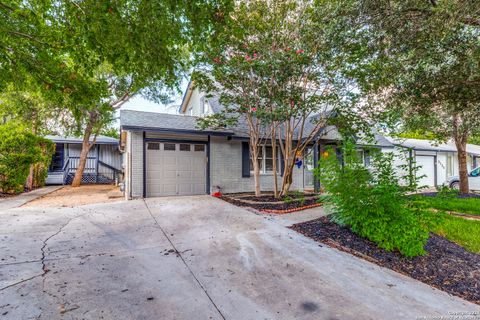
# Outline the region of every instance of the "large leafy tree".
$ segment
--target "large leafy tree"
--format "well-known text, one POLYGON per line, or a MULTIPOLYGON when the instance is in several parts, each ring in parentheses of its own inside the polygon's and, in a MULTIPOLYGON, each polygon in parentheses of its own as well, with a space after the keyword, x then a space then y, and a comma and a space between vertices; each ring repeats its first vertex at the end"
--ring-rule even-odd
POLYGON ((369 113, 383 116, 398 128, 431 133, 439 142, 451 139, 455 142, 458 152, 461 193, 465 193, 469 191, 466 155, 466 143, 471 135, 477 135, 480 127, 480 74, 479 70, 480 54, 480 4, 476 1, 440 0, 422 1, 424 0, 390 1, 367 0, 357 1, 341 1, 346 9, 341 12, 342 21, 350 25, 353 32, 343 34, 343 48, 348 49, 353 63, 352 73, 357 76, 359 87, 369 96, 371 104, 366 104, 369 113), (353 47, 359 50, 349 50, 353 47))
MULTIPOLYGON (((201 126, 220 126, 233 124, 242 127, 243 122, 247 124, 250 143, 250 151, 254 169, 255 193, 260 195, 259 166, 260 146, 270 141, 272 145, 274 184, 275 195, 283 195, 287 193, 292 183, 292 174, 296 158, 325 126, 330 112, 344 103, 341 92, 347 88, 344 78, 337 77, 335 70, 338 61, 333 53, 329 37, 332 27, 326 14, 323 19, 317 19, 310 1, 259 1, 239 3, 227 21, 226 30, 217 39, 216 45, 210 48, 204 56, 205 67, 199 70, 194 80, 195 84, 208 92, 216 92, 225 107, 222 113, 200 120, 201 126), (280 194, 277 185, 277 149, 281 150, 284 165, 284 169, 280 194)), ((325 13, 331 8, 324 6, 325 13)))
POLYGON ((79 2, 68 2, 57 12, 66 28, 69 66, 73 69, 72 82, 76 87, 69 88, 69 105, 76 120, 78 130, 83 130, 83 145, 78 168, 72 186, 80 185, 88 152, 101 129, 111 121, 113 112, 136 94, 142 94, 155 101, 164 100, 166 96, 165 89, 174 88, 178 83, 183 72, 189 68, 192 52, 202 47, 217 24, 221 23, 224 10, 228 9, 228 1, 213 1, 201 2, 165 0, 161 1, 85 1, 79 2))
POLYGON ((13 83, 17 86, 21 86, 25 80, 29 81, 33 78, 46 86, 51 82, 60 83, 59 79, 64 75, 59 67, 61 63, 61 57, 58 50, 62 45, 61 32, 55 23, 55 17, 50 13, 54 1, 32 0, 21 1, 9 0, 0 2, 0 89, 13 83))
POLYGON ((80 185, 88 153, 98 134, 111 120, 113 113, 134 95, 140 94, 157 101, 165 99, 167 91, 175 88, 184 71, 188 70, 193 54, 207 43, 208 37, 222 23, 223 17, 230 5, 229 0, 193 1, 182 1, 166 0, 158 1, 136 0, 101 1, 91 0, 58 2, 53 1, 28 0, 0 2, 0 13, 4 19, 0 26, 0 44, 4 49, 0 55, 0 67, 5 73, 1 80, 19 85, 23 80, 15 75, 30 74, 43 85, 45 96, 68 109, 75 122, 69 126, 70 131, 83 136, 82 152, 73 185, 80 185))

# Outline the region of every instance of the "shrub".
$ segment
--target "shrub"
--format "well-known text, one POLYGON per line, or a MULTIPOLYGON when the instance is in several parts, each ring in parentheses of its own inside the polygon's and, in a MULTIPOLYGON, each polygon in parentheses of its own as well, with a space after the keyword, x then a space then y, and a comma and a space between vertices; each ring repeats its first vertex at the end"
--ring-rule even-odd
POLYGON ((410 208, 399 186, 399 179, 393 166, 393 154, 389 153, 385 154, 380 152, 373 154, 370 170, 364 167, 357 157, 354 145, 347 143, 343 148, 343 163, 339 162, 334 152, 328 152, 329 156, 321 159, 320 166, 315 173, 327 193, 327 202, 331 205, 334 212, 332 220, 340 224, 349 226, 353 232, 374 242, 380 247, 390 251, 397 249, 404 255, 409 257, 425 254, 424 246, 428 238, 428 229, 420 214, 410 208))
POLYGON ((459 194, 459 190, 457 189, 451 188, 447 186, 444 185, 438 188, 437 198, 438 197, 444 199, 448 199, 457 198, 459 194))
POLYGON ((53 142, 33 134, 25 127, 14 122, 10 122, 0 126, 0 191, 7 193, 17 193, 23 191, 24 185, 29 174, 31 166, 36 165, 43 169, 38 172, 35 177, 37 186, 43 184, 46 176, 46 169, 51 159, 54 148, 53 142))

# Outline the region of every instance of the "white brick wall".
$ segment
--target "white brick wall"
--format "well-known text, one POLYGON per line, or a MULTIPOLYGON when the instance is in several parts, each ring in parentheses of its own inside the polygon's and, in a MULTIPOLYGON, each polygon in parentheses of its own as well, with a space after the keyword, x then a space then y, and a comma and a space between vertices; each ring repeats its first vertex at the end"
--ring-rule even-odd
MULTIPOLYGON (((220 186, 223 193, 254 191, 254 178, 251 176, 246 178, 242 177, 242 145, 240 141, 227 141, 226 138, 218 138, 212 137, 211 144, 211 187, 220 186)), ((303 190, 303 169, 299 169, 295 167, 294 172, 292 190, 303 190)), ((273 190, 273 175, 261 175, 261 187, 262 191, 269 191, 273 190)), ((281 186, 281 176, 278 175, 279 186, 281 186)))
MULTIPOLYGON (((210 177, 211 177, 210 184, 212 190, 214 186, 220 186, 223 193, 254 191, 254 180, 253 176, 245 178, 242 177, 242 145, 240 141, 227 141, 225 137, 219 138, 213 136, 210 145, 211 166, 210 177)), ((129 178, 131 182, 131 197, 143 197, 143 132, 136 132, 130 131, 127 137, 129 138, 126 157, 130 156, 132 166, 130 170, 126 169, 127 174, 126 177, 127 192, 128 192, 129 178)), ((294 180, 291 190, 303 190, 303 169, 294 168, 294 180)), ((273 190, 273 175, 261 175, 261 187, 262 191, 269 191, 273 190)), ((281 187, 281 176, 278 175, 279 185, 281 187)))
POLYGON ((131 172, 131 182, 132 180, 131 189, 131 193, 132 197, 143 197, 143 132, 131 132, 131 161, 132 165, 131 172))

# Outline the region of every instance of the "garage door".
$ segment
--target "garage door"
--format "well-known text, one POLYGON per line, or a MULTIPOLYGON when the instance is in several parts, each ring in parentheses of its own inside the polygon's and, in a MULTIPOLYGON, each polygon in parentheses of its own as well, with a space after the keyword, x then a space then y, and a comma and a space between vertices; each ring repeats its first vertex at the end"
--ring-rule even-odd
POLYGON ((419 186, 435 186, 435 156, 424 156, 416 155, 416 165, 420 167, 417 172, 417 177, 422 177, 419 181, 419 186))
POLYGON ((148 142, 146 146, 146 193, 147 197, 178 195, 194 195, 206 193, 206 144, 154 142, 148 142))

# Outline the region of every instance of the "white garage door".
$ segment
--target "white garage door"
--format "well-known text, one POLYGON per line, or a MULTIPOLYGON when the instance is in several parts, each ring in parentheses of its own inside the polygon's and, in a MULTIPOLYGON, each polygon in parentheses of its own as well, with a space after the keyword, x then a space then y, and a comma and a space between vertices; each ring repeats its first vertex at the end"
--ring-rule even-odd
POLYGON ((193 195, 206 193, 206 145, 202 144, 155 142, 148 142, 146 146, 146 193, 147 197, 176 195, 193 195))
POLYGON ((416 165, 420 167, 417 172, 417 177, 422 177, 419 181, 419 186, 435 186, 435 156, 424 156, 416 155, 416 165))

